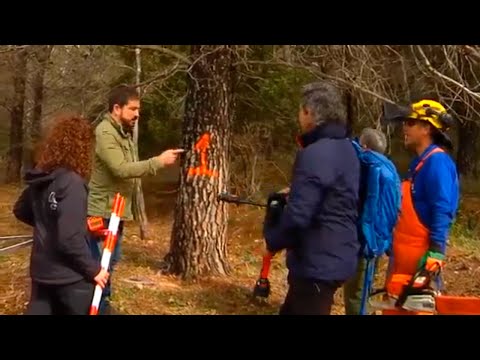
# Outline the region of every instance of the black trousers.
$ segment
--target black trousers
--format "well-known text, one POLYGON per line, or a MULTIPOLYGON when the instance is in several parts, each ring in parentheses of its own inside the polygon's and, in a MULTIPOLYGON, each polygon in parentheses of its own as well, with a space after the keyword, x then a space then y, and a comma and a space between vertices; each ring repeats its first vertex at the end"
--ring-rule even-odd
POLYGON ((289 288, 284 302, 281 307, 279 315, 330 315, 331 310, 334 300, 334 296, 337 289, 341 286, 341 282, 331 282, 317 281, 302 279, 293 279, 289 279, 289 288))
POLYGON ((66 285, 56 285, 44 284, 36 282, 32 282, 31 298, 26 311, 25 315, 88 315, 93 296, 95 284, 82 280, 78 282, 66 285))

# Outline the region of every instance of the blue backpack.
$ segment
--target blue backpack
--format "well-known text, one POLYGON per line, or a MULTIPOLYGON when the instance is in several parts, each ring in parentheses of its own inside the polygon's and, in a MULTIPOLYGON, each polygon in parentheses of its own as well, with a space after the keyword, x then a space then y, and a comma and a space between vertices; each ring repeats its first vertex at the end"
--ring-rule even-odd
POLYGON ((360 314, 364 315, 366 312, 366 305, 370 293, 375 270, 375 260, 391 249, 393 238, 393 231, 396 224, 400 210, 401 202, 401 181, 395 166, 387 157, 375 151, 363 149, 355 139, 352 142, 356 151, 362 167, 362 183, 364 187, 365 194, 365 198, 360 211, 359 223, 359 229, 363 235, 363 256, 367 262, 362 293, 361 307, 360 314))

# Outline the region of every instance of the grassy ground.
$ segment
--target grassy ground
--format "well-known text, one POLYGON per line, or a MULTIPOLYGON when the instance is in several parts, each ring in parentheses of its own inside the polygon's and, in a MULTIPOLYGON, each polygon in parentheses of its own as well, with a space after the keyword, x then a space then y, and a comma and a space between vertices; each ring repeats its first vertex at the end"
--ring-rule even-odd
MULTIPOLYGON (((123 249, 123 258, 113 276, 114 288, 114 306, 124 314, 276 314, 286 292, 284 257, 280 256, 274 260, 271 276, 272 293, 267 303, 254 301, 251 296, 253 285, 259 273, 263 243, 260 226, 263 215, 262 211, 246 207, 232 207, 229 231, 229 258, 233 271, 229 277, 204 279, 200 281, 187 283, 173 277, 161 274, 158 269, 159 262, 168 249, 171 223, 171 212, 175 194, 158 190, 149 193, 148 205, 152 234, 150 239, 143 241, 139 239, 137 225, 127 225, 123 249)), ((480 202, 473 198, 466 200, 464 217, 468 217, 471 227, 455 225, 453 243, 448 254, 448 264, 445 275, 445 280, 448 292, 453 294, 480 295, 480 262, 476 224, 480 207, 480 202)), ((28 264, 29 247, 7 255, 0 255, 0 314, 21 314, 28 300, 29 290, 28 264)), ((0 236, 22 234, 29 234, 29 229, 15 221, 11 215, 11 205, 20 191, 14 187, 0 187, 0 236)), ((342 291, 337 291, 333 314, 343 314, 342 291)))

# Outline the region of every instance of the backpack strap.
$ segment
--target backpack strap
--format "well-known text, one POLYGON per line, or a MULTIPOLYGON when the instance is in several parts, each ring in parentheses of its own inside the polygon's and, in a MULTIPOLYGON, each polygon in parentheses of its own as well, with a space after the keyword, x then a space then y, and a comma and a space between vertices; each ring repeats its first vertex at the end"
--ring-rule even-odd
POLYGON ((415 168, 413 174, 414 175, 422 168, 428 158, 435 153, 444 152, 444 150, 440 148, 436 147, 426 154, 419 162, 415 168))
POLYGON ((411 191, 413 195, 414 189, 414 181, 417 174, 424 165, 426 161, 427 161, 429 157, 436 153, 443 152, 445 151, 440 148, 436 147, 426 154, 419 162, 412 173, 411 174, 410 178, 411 182, 411 191))
POLYGON ((360 306, 360 311, 359 315, 367 315, 367 303, 370 296, 371 292, 372 285, 375 272, 375 265, 377 258, 375 257, 366 259, 366 268, 364 274, 364 281, 362 290, 362 294, 360 306))

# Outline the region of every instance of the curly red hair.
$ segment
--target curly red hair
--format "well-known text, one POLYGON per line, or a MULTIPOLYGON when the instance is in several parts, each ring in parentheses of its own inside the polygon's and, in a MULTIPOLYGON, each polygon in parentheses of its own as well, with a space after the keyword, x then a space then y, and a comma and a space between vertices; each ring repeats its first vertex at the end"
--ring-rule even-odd
POLYGON ((75 172, 85 179, 89 178, 92 164, 92 154, 94 143, 94 136, 92 127, 88 120, 76 115, 62 115, 53 121, 53 125, 42 142, 39 146, 36 158, 36 168, 49 172, 62 167, 71 170, 75 172))

